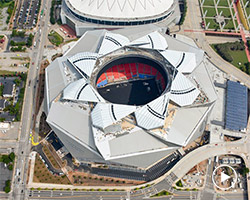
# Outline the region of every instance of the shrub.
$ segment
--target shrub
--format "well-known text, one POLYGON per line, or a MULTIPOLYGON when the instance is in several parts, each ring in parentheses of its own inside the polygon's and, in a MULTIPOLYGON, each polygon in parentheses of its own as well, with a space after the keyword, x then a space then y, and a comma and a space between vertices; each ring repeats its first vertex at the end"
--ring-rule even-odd
POLYGON ((179 187, 183 187, 181 180, 180 180, 175 184, 179 187))
POLYGON ((10 186, 5 186, 4 189, 5 193, 9 193, 10 191, 10 186))
POLYGON ((179 25, 182 25, 184 23, 186 15, 187 9, 187 4, 186 0, 183 0, 183 11, 181 15, 181 19, 180 20, 179 25))

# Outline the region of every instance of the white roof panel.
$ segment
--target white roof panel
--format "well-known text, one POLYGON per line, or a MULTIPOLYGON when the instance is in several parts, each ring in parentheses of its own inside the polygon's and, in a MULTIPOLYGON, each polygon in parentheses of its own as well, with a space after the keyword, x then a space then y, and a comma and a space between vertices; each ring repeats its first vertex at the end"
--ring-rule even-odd
POLYGON ((94 18, 114 18, 113 20, 115 21, 115 18, 122 19, 135 18, 143 18, 150 17, 161 14, 169 10, 174 2, 173 0, 83 0, 67 0, 67 3, 75 10, 80 14, 94 16, 94 18))
POLYGON ((64 89, 63 94, 63 99, 72 100, 76 100, 94 102, 105 102, 105 101, 99 94, 96 90, 94 90, 92 86, 86 83, 86 80, 82 78, 70 84, 64 89))
POLYGON ((104 37, 100 48, 98 53, 101 55, 104 55, 126 45, 130 42, 128 38, 119 34, 115 34, 110 32, 106 32, 106 33, 104 37))
MULTIPOLYGON (((202 106, 200 107, 196 107, 188 108, 190 107, 181 108, 177 111, 176 115, 168 133, 167 135, 166 133, 166 140, 172 143, 180 145, 185 146, 189 140, 190 134, 194 132, 196 132, 195 129, 196 128, 198 124, 203 122, 203 119, 201 122, 201 120, 203 116, 207 116, 206 114, 207 110, 208 112, 209 106, 202 106)), ((202 135, 202 131, 197 131, 202 135)))
POLYGON ((190 73, 195 69, 197 65, 196 62, 196 58, 195 53, 185 52, 176 51, 172 50, 165 50, 167 51, 162 51, 161 53, 172 65, 178 69, 178 71, 182 72, 183 73, 190 73))
POLYGON ((91 114, 93 125, 103 129, 108 126, 125 117, 130 114, 136 110, 136 106, 123 105, 119 104, 108 104, 98 103, 93 110, 91 114))
POLYGON ((163 126, 165 121, 165 117, 167 113, 167 108, 169 100, 169 93, 163 95, 146 105, 137 110, 135 113, 136 120, 138 125, 148 130, 156 128, 163 126))
POLYGON ((147 35, 135 40, 129 44, 132 46, 138 46, 144 48, 156 49, 161 50, 165 50, 168 46, 166 41, 164 37, 157 31, 156 31, 147 35))
POLYGON ((111 157, 113 159, 112 157, 116 157, 124 155, 125 156, 129 156, 129 154, 134 154, 149 152, 158 149, 164 148, 168 147, 162 142, 158 139, 140 128, 136 127, 128 134, 122 135, 111 140, 109 142, 111 157))
POLYGON ((191 105, 197 97, 198 96, 200 92, 191 81, 186 78, 182 73, 178 72, 177 73, 172 83, 170 99, 180 106, 182 106, 191 105))
POLYGON ((98 53, 87 52, 83 52, 85 53, 79 53, 73 56, 68 58, 69 62, 81 72, 82 72, 87 75, 90 76, 92 72, 96 62, 98 53))
POLYGON ((93 149, 95 149, 94 139, 93 137, 92 130, 90 124, 90 119, 88 114, 89 112, 89 108, 85 106, 85 110, 80 108, 77 104, 65 102, 66 103, 57 102, 53 102, 48 116, 47 121, 51 124, 61 129, 65 134, 69 135, 77 140, 79 140, 88 146, 89 146, 93 149), (74 118, 71 117, 73 116, 74 118))

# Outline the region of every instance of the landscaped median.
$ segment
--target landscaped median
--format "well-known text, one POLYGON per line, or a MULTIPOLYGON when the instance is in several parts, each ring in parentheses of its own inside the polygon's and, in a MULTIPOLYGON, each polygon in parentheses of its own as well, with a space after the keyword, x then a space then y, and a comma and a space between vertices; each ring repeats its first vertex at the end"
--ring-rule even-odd
POLYGON ((150 197, 155 197, 164 196, 168 196, 173 194, 167 191, 164 190, 150 197))

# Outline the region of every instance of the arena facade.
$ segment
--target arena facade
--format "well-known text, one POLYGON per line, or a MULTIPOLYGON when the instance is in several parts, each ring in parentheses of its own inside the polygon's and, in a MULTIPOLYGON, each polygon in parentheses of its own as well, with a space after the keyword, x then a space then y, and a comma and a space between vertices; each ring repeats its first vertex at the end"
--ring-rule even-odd
POLYGON ((166 28, 172 23, 177 24, 180 19, 180 13, 178 0, 110 0, 84 0, 86 1, 78 0, 63 0, 62 4, 61 15, 61 19, 63 24, 67 24, 75 31, 77 36, 81 36, 85 32, 88 30, 101 29, 115 29, 148 24, 155 24, 158 26, 166 28))
POLYGON ((156 31, 137 37, 135 33, 126 31, 122 34, 115 31, 111 32, 104 30, 87 31, 64 56, 56 59, 46 68, 45 89, 45 112, 47 116, 47 122, 74 158, 83 164, 96 164, 133 171, 148 173, 141 176, 138 180, 152 180, 174 165, 181 156, 178 150, 203 135, 206 124, 217 97, 213 84, 207 70, 207 61, 203 51, 195 46, 160 32, 156 31))

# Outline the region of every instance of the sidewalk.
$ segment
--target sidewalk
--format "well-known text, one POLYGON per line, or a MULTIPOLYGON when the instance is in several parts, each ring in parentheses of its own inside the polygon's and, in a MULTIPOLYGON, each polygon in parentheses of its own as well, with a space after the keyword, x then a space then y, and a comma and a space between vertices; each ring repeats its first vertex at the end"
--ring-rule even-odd
POLYGON ((30 171, 28 183, 29 184, 33 182, 34 169, 36 156, 37 152, 32 151, 30 155, 31 159, 30 157, 31 161, 30 169, 29 173, 30 171))

